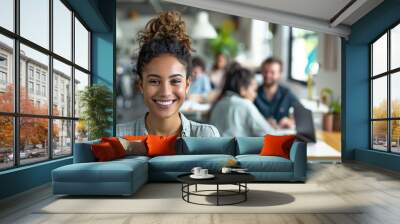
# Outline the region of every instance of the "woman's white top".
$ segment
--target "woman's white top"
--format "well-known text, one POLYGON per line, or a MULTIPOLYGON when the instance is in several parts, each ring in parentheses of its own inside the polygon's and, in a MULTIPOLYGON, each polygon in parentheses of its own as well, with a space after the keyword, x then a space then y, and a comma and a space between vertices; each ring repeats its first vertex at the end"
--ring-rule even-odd
POLYGON ((233 136, 240 137, 247 136, 252 137, 263 136, 268 133, 273 133, 274 129, 270 125, 252 102, 231 91, 227 91, 222 99, 216 103, 211 113, 210 122, 211 124, 215 125, 222 137, 223 136, 233 136))

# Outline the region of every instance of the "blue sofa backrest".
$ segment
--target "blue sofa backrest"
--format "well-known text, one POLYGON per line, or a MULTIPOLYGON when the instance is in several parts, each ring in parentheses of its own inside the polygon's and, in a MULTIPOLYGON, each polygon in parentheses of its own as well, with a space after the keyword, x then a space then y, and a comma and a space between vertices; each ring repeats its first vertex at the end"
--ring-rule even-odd
POLYGON ((235 140, 233 137, 182 137, 177 144, 177 154, 187 154, 191 155, 198 154, 220 154, 235 155, 235 151, 236 147, 235 140))
MULTIPOLYGON (((263 137, 239 137, 235 138, 231 137, 186 137, 182 138, 179 138, 176 145, 177 149, 177 154, 187 154, 191 155, 200 154, 223 154, 235 156, 235 155, 252 154, 259 154, 263 145, 263 137)), ((73 159, 74 163, 90 162, 94 162, 95 158, 91 150, 90 145, 100 143, 100 140, 94 140, 81 143, 76 143, 75 146, 73 159)))
POLYGON ((258 154, 260 153, 263 146, 263 143, 264 137, 237 137, 236 140, 237 144, 236 151, 236 155, 251 154, 258 154))
POLYGON ((100 140, 92 140, 94 141, 90 141, 79 143, 75 143, 74 148, 73 159, 73 163, 77 163, 94 162, 96 161, 94 155, 91 150, 91 145, 94 144, 99 144, 100 142, 100 140))

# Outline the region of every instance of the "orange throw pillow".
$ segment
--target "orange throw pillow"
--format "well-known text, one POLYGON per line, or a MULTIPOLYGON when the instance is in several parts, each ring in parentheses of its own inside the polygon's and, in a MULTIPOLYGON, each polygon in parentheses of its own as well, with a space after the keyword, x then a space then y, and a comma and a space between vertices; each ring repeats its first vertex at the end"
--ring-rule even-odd
POLYGON ((130 141, 135 141, 139 140, 144 141, 146 140, 147 136, 127 136, 129 135, 123 137, 123 138, 130 141))
POLYGON ((101 140, 101 142, 109 142, 112 147, 114 151, 117 158, 125 157, 126 156, 126 152, 124 148, 117 137, 103 137, 101 140))
POLYGON ((113 148, 111 144, 107 142, 103 142, 98 144, 93 144, 91 145, 91 149, 97 161, 103 162, 104 161, 108 161, 116 159, 117 157, 113 148))
POLYGON ((166 136, 148 135, 146 142, 148 150, 148 156, 152 157, 156 156, 169 155, 175 155, 176 153, 176 142, 177 136, 166 136))
POLYGON ((263 147, 260 153, 260 155, 265 156, 278 156, 290 159, 290 149, 292 145, 296 138, 296 137, 297 136, 293 135, 275 136, 266 134, 264 137, 264 142, 263 147))

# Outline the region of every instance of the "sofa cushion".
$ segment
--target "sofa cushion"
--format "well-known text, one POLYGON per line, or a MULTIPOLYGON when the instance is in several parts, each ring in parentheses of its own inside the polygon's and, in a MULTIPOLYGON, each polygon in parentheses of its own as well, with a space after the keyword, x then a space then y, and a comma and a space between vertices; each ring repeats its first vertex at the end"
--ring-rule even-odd
POLYGON ((247 168, 249 172, 292 172, 293 170, 293 163, 289 160, 282 157, 272 156, 249 155, 239 155, 235 157, 238 161, 241 168, 247 168))
POLYGON ((135 155, 146 156, 147 154, 147 149, 144 141, 140 140, 127 140, 123 138, 119 138, 119 140, 123 146, 127 156, 130 155, 135 155))
POLYGON ((147 155, 151 157, 158 156, 171 155, 175 155, 176 153, 176 143, 177 137, 176 135, 172 136, 163 136, 153 135, 149 135, 146 139, 146 143, 147 147, 148 150, 147 155))
POLYGON ((178 172, 191 172, 192 167, 202 167, 208 169, 212 172, 218 171, 226 164, 229 159, 236 159, 230 155, 222 155, 210 154, 208 155, 184 155, 164 156, 154 157, 149 160, 149 170, 152 172, 156 171, 171 172, 169 171, 178 172))
POLYGON ((101 139, 102 143, 104 142, 108 142, 112 147, 114 151, 117 158, 121 158, 126 156, 126 152, 123 146, 117 137, 104 137, 102 138, 101 139))
POLYGON ((57 168, 52 173, 53 177, 53 181, 62 182, 131 182, 133 177, 134 173, 143 172, 147 172, 147 164, 145 159, 122 159, 118 160, 104 162, 100 162, 80 163, 72 164, 57 168))
POLYGON ((253 154, 258 154, 260 153, 263 146, 263 142, 264 138, 262 137, 237 137, 236 140, 237 142, 236 155, 253 154))
POLYGON ((85 142, 75 143, 74 147, 73 158, 73 162, 75 163, 94 162, 96 161, 96 159, 92 151, 91 150, 91 145, 94 144, 98 144, 101 142, 100 139, 96 139, 98 140, 89 141, 85 142))
POLYGON ((260 155, 265 156, 278 156, 283 157, 287 159, 290 159, 290 155, 289 157, 291 147, 297 136, 293 135, 288 135, 276 136, 267 134, 264 138, 264 142, 263 147, 260 153, 260 155))
POLYGON ((91 149, 96 159, 96 161, 100 161, 101 162, 113 160, 119 158, 116 154, 115 150, 114 150, 112 145, 108 142, 104 142, 97 144, 93 144, 91 145, 91 149))
POLYGON ((133 161, 137 160, 145 162, 149 162, 147 161, 151 158, 146 156, 131 155, 130 156, 126 156, 126 157, 115 160, 112 162, 125 162, 129 163, 133 161))
POLYGON ((193 155, 210 154, 216 154, 235 155, 235 139, 231 137, 183 137, 178 145, 177 143, 177 154, 193 155))

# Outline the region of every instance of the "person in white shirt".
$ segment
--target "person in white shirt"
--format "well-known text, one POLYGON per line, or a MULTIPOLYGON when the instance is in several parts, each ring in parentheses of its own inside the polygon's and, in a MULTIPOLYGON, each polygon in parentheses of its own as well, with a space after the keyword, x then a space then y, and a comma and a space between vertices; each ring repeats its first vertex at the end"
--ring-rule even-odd
POLYGON ((242 67, 237 63, 233 63, 228 69, 225 75, 226 80, 220 96, 211 109, 210 119, 210 123, 216 126, 222 136, 237 136, 235 137, 249 136, 254 137, 259 136, 263 136, 268 133, 272 133, 274 130, 264 117, 255 106, 253 102, 257 95, 257 84, 255 79, 255 75, 248 70, 242 67))

